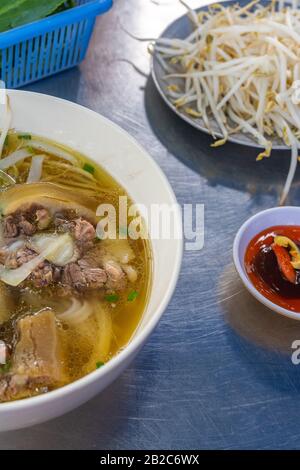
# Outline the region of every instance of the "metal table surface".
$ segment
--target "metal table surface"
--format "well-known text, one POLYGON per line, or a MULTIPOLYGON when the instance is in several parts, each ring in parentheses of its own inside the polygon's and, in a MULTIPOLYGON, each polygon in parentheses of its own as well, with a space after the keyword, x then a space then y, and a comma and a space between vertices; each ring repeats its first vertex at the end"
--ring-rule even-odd
MULTIPOLYGON (((176 292, 156 331, 128 370, 104 392, 78 409, 60 418, 32 428, 0 434, 0 449, 191 449, 196 448, 243 449, 300 448, 300 406, 298 409, 300 390, 300 368, 291 363, 291 342, 300 338, 300 323, 276 315, 264 308, 246 292, 233 269, 231 252, 234 235, 241 224, 252 214, 277 204, 278 196, 288 169, 289 155, 276 154, 258 164, 255 160, 255 151, 229 144, 219 149, 211 149, 209 137, 190 127, 171 112, 162 101, 149 77, 149 60, 146 44, 135 41, 123 31, 122 26, 139 36, 156 37, 169 22, 184 12, 176 0, 115 0, 114 8, 106 15, 98 19, 87 58, 81 66, 27 87, 27 89, 62 97, 96 110, 123 127, 142 144, 164 171, 173 187, 180 203, 205 203, 205 246, 201 252, 185 252, 181 273, 176 292)), ((290 203, 297 204, 300 198, 299 173, 290 196, 290 203)))

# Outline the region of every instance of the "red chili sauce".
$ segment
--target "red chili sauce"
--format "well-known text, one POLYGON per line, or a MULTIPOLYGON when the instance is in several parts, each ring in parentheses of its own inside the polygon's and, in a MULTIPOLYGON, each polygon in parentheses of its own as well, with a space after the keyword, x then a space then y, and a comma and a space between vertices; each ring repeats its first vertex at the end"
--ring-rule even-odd
MULTIPOLYGON (((284 274, 285 270, 282 269, 273 248, 274 237, 279 235, 287 237, 293 241, 300 249, 300 226, 273 226, 259 233, 252 239, 247 248, 245 256, 245 265, 248 276, 257 290, 269 300, 286 309, 300 313, 300 270, 289 267, 294 271, 294 280, 288 280, 284 274)), ((288 250, 284 248, 288 262, 289 264, 288 250)))

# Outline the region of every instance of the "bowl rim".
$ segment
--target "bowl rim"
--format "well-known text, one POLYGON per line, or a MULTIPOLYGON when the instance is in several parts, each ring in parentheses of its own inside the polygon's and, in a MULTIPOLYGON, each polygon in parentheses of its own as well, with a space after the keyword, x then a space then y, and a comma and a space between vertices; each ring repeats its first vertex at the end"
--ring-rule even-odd
MULTIPOLYGON (((246 273, 244 269, 243 260, 240 259, 239 253, 239 249, 242 238, 244 234, 247 230, 251 224, 265 215, 276 212, 282 212, 287 210, 300 211, 300 207, 294 206, 284 206, 282 207, 277 207, 271 208, 261 211, 247 219, 241 226, 236 234, 233 245, 233 259, 236 270, 246 288, 256 299, 267 307, 272 311, 295 320, 300 321, 300 312, 294 312, 290 310, 284 308, 280 306, 263 296, 256 288, 252 283, 246 273)), ((268 227, 272 227, 271 223, 268 227)), ((260 232, 258 230, 257 234, 260 232)))
POLYGON ((122 350, 106 363, 104 367, 91 372, 83 377, 57 389, 48 392, 44 394, 8 402, 0 403, 0 416, 2 411, 17 410, 24 410, 51 402, 78 391, 83 387, 88 386, 94 382, 109 374, 113 377, 113 371, 133 355, 138 352, 157 325, 169 303, 176 287, 182 263, 184 241, 183 234, 181 212, 174 192, 165 174, 148 152, 139 142, 120 126, 101 114, 86 107, 68 100, 46 94, 22 90, 17 90, 7 89, 8 95, 15 95, 30 94, 38 98, 52 100, 58 103, 63 103, 78 111, 87 112, 96 119, 100 117, 105 122, 111 126, 134 144, 143 156, 154 169, 159 173, 163 183, 170 197, 176 205, 175 217, 182 236, 176 240, 176 253, 174 253, 174 269, 172 270, 168 286, 164 294, 153 315, 143 329, 136 332, 136 334, 122 350))

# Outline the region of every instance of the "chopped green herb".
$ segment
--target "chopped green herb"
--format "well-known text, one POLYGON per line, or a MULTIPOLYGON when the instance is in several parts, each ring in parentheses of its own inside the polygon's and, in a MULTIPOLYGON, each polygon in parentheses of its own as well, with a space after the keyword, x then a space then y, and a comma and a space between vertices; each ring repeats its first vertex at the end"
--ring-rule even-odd
POLYGON ((109 294, 105 296, 105 299, 109 302, 117 302, 119 300, 119 296, 116 294, 109 294))
POLYGON ((34 148, 30 146, 26 146, 26 150, 31 153, 34 153, 34 148))
POLYGON ((1 373, 6 373, 10 370, 11 364, 11 363, 9 360, 7 363, 2 366, 1 367, 0 369, 1 373))
POLYGON ((7 146, 9 142, 9 135, 7 135, 4 141, 4 146, 7 146))
POLYGON ((87 163, 85 163, 83 167, 83 171, 84 170, 92 174, 94 174, 95 168, 91 165, 87 163))
POLYGON ((98 361, 96 364, 96 369, 98 369, 105 365, 105 363, 101 361, 98 361))
POLYGON ((31 140, 31 138, 32 138, 30 134, 19 134, 18 137, 18 139, 23 140, 31 140))
POLYGON ((136 291, 131 291, 128 295, 127 300, 131 302, 132 301, 136 300, 136 299, 138 296, 138 292, 136 291))

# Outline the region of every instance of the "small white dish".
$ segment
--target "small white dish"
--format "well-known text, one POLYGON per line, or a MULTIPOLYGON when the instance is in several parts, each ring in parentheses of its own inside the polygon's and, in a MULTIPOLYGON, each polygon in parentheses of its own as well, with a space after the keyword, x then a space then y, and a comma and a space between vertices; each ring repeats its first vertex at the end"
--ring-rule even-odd
POLYGON ((243 283, 249 292, 259 301, 267 307, 275 312, 295 320, 300 320, 300 313, 294 312, 279 306, 262 295, 255 287, 252 283, 247 274, 244 261, 246 249, 252 238, 262 231, 270 227, 278 225, 300 225, 300 207, 276 207, 260 212, 249 219, 240 227, 235 237, 233 247, 233 258, 236 269, 243 283))
MULTIPOLYGON (((126 189, 134 202, 141 204, 149 211, 152 204, 162 204, 176 207, 173 220, 176 233, 182 236, 182 227, 181 212, 170 184, 159 167, 144 149, 127 133, 117 125, 95 112, 71 102, 50 96, 41 94, 16 90, 8 90, 13 115, 11 127, 23 132, 27 132, 41 136, 73 148, 86 155, 103 167, 126 189)), ((153 259, 153 275, 151 292, 147 306, 140 324, 129 344, 103 367, 66 386, 39 396, 0 404, 0 431, 12 430, 44 422, 68 412, 90 399, 106 387, 121 374, 134 358, 146 341, 158 323, 172 296, 176 285, 181 265, 183 246, 183 236, 176 238, 151 240, 153 259)), ((2 125, 4 116, 0 114, 0 129, 2 125)))

